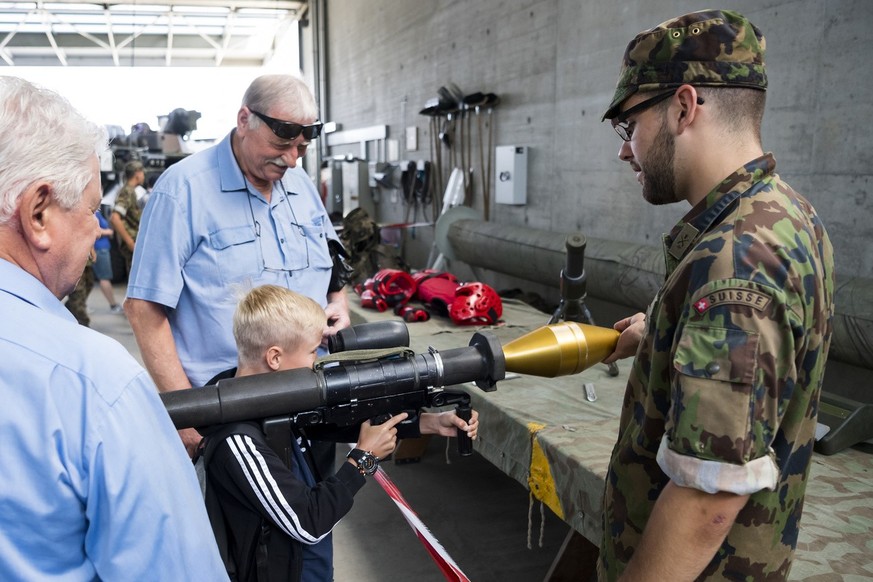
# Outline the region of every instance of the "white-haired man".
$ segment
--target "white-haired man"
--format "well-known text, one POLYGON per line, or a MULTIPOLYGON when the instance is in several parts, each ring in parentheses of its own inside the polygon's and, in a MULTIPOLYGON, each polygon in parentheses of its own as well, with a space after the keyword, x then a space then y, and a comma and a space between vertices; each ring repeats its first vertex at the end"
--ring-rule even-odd
POLYGON ((99 232, 95 212, 101 201, 98 150, 106 146, 102 129, 87 121, 60 96, 15 77, 0 77, 0 314, 0 351, 4 363, 0 383, 0 433, 3 443, 0 502, 0 580, 135 580, 227 579, 191 466, 149 376, 119 343, 78 324, 59 301, 75 287, 99 232))

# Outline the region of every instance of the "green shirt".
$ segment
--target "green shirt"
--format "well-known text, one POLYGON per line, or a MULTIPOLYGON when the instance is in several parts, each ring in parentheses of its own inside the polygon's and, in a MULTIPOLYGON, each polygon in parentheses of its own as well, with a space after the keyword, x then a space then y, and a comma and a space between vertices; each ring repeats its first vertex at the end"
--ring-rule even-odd
POLYGON ((135 188, 125 184, 120 190, 117 196, 113 210, 121 216, 126 231, 132 238, 135 242, 138 232, 142 210, 138 205, 135 188))

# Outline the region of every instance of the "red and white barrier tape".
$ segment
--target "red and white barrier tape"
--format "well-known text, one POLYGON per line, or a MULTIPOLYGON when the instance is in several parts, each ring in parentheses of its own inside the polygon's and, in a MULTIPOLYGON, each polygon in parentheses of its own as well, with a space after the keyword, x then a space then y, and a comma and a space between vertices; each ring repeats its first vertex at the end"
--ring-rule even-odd
POLYGON ((445 549, 433 535, 420 519, 404 498, 397 487, 384 470, 380 466, 374 476, 376 480, 398 507, 404 517, 428 552, 436 563, 447 580, 451 582, 471 582, 449 555, 445 549))

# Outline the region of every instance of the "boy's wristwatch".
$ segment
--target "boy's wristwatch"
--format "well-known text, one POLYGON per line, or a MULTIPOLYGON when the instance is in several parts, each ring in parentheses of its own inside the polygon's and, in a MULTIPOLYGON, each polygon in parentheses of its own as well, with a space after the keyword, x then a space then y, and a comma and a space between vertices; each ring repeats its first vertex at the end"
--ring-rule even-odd
POLYGON ((373 453, 356 448, 353 448, 346 457, 354 460, 361 475, 373 475, 377 470, 379 460, 373 453))

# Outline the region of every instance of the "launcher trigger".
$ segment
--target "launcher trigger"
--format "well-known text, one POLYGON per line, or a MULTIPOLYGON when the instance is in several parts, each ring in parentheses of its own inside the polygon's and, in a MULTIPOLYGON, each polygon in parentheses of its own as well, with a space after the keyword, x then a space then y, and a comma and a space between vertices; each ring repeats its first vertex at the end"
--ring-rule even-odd
POLYGON ((378 415, 370 420, 371 425, 375 426, 383 424, 392 418, 391 414, 386 413, 384 414, 378 415))

